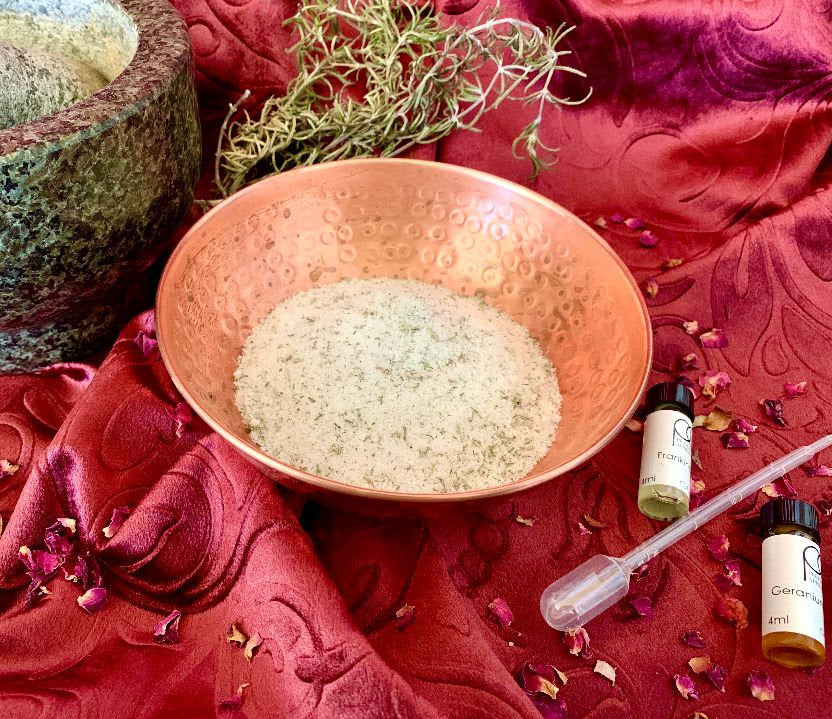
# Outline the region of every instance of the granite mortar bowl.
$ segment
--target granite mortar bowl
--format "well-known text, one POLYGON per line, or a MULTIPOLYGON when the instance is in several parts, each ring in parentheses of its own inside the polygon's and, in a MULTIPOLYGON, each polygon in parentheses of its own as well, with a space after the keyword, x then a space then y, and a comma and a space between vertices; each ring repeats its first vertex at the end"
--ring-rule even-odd
POLYGON ((200 162, 200 138, 189 38, 183 21, 167 0, 0 0, 0 163, 0 372, 30 370, 55 361, 82 358, 112 339, 130 314, 145 306, 151 292, 147 271, 165 249, 173 229, 191 204, 200 162), (102 76, 99 88, 85 96, 72 68, 102 76))
POLYGON ((157 298, 157 337, 163 359, 173 381, 199 416, 254 464, 291 489, 336 506, 377 516, 408 515, 434 516, 463 508, 478 508, 530 488, 577 467, 608 443, 622 428, 636 408, 648 377, 652 352, 652 333, 644 301, 634 279, 614 252, 590 227, 561 207, 528 189, 488 174, 448 164, 399 159, 364 159, 334 162, 287 172, 258 182, 221 203, 194 225, 174 251, 163 273, 157 298), (555 366, 563 399, 561 424, 549 452, 526 477, 507 485, 455 493, 407 494, 347 485, 335 477, 320 477, 287 465, 261 451, 250 439, 235 403, 233 374, 242 346, 253 326, 281 301, 300 291, 350 278, 397 277, 436 283, 466 295, 478 294, 526 327, 555 366))

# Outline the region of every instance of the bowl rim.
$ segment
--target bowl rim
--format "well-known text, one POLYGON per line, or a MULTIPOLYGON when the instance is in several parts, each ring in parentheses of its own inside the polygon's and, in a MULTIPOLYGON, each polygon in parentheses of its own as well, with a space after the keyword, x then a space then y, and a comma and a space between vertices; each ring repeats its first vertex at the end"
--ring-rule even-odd
POLYGON ((191 42, 185 21, 168 0, 102 0, 126 15, 135 26, 138 40, 135 52, 126 67, 110 82, 99 90, 55 113, 36 118, 31 121, 0 130, 0 156, 5 163, 28 160, 75 145, 90 137, 103 133, 143 110, 160 96, 191 60, 191 42))
POLYGON ((653 356, 652 326, 644 297, 630 271, 615 251, 592 227, 557 203, 523 186, 493 174, 454 164, 425 160, 398 158, 358 158, 330 162, 293 169, 263 178, 226 198, 204 215, 187 231, 169 257, 160 279, 155 302, 156 336, 162 360, 174 384, 185 400, 212 429, 250 461, 323 490, 367 499, 407 503, 451 503, 503 497, 533 488, 575 469, 602 450, 618 435, 637 408, 649 378, 653 356), (242 441, 225 427, 188 391, 167 351, 166 326, 160 311, 164 297, 170 295, 166 290, 175 266, 184 252, 189 238, 197 236, 200 229, 219 211, 237 202, 266 183, 279 182, 288 175, 311 174, 333 165, 348 166, 359 170, 370 163, 384 163, 390 166, 404 165, 430 167, 442 165, 450 171, 491 182, 547 206, 558 214, 564 215, 590 233, 622 271, 639 302, 647 340, 647 356, 638 386, 623 416, 601 439, 571 460, 553 470, 505 484, 457 492, 439 493, 427 492, 409 493, 363 487, 312 474, 291 466, 242 441))

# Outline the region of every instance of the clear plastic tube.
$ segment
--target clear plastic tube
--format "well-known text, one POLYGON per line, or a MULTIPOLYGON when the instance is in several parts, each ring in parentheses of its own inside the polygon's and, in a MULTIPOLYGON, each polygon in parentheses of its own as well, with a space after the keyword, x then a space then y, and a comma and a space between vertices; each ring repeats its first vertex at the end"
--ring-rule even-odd
POLYGON ((596 555, 577 567, 544 590, 540 600, 541 613, 548 624, 561 631, 580 627, 627 595, 631 574, 635 569, 762 487, 807 462, 820 451, 832 445, 832 435, 828 435, 808 445, 797 449, 761 469, 736 485, 724 491, 652 537, 621 558, 596 555))

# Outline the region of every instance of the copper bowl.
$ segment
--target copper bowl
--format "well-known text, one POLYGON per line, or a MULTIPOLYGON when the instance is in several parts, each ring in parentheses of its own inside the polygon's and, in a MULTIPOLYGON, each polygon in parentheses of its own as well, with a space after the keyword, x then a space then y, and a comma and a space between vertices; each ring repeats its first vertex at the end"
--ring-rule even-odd
POLYGON ((192 227, 175 250, 162 277, 157 300, 157 335, 164 363, 185 399, 208 424, 254 464, 291 489, 344 508, 377 515, 432 514, 463 504, 474 507, 529 489, 580 465, 607 444, 622 428, 635 409, 647 380, 652 354, 651 328, 644 301, 632 276, 611 248, 588 226, 560 206, 523 187, 488 174, 448 164, 398 159, 364 159, 334 162, 287 172, 254 184, 221 203, 192 227), (530 330, 556 368, 563 399, 561 425, 550 451, 527 476, 511 484, 464 492, 407 494, 354 486, 294 468, 263 452, 250 440, 234 400, 233 370, 250 329, 281 301, 300 291, 350 278, 402 277, 440 284, 467 295, 478 293, 530 330))

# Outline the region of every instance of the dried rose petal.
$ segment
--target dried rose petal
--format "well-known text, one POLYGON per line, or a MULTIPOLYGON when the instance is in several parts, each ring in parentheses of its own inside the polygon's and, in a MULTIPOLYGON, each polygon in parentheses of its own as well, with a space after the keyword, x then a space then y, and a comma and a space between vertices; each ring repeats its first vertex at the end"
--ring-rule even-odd
POLYGON ((713 410, 707 415, 696 415, 694 422, 694 427, 703 427, 710 431, 723 431, 730 426, 733 416, 731 411, 715 405, 713 410))
POLYGON ((523 517, 517 514, 514 519, 518 523, 530 527, 534 525, 537 520, 537 517, 523 517))
POLYGON ((645 230, 640 233, 639 241, 642 246, 647 248, 651 248, 655 247, 659 243, 659 239, 651 230, 645 230))
POLYGON ((719 691, 724 692, 725 690, 724 686, 727 675, 727 670, 719 664, 712 664, 705 672, 705 674, 709 680, 719 691))
POLYGON ((578 529, 579 535, 583 536, 587 535, 591 535, 592 533, 582 522, 578 521, 577 526, 578 524, 578 529))
POLYGON ((562 698, 553 699, 546 694, 526 692, 531 701, 540 714, 543 719, 567 719, 567 706, 565 700, 562 698))
POLYGON ((749 440, 748 435, 740 432, 732 432, 722 436, 723 445, 727 448, 749 448, 749 440))
POLYGON ((603 216, 599 216, 594 222, 595 225, 602 228, 607 228, 608 224, 606 220, 603 216))
POLYGON ((685 371, 699 368, 698 367, 698 358, 696 353, 690 353, 679 358, 678 357, 677 363, 680 371, 685 371))
POLYGON ((643 617, 652 618, 654 614, 652 606, 652 602, 650 598, 646 596, 643 596, 630 600, 629 604, 638 615, 643 617))
POLYGON ((499 624, 504 627, 510 625, 514 618, 513 614, 505 599, 498 597, 493 600, 488 606, 488 608, 492 618, 499 624))
POLYGON ((723 565, 725 573, 716 576, 715 581, 718 587, 724 590, 727 590, 734 586, 742 586, 741 580, 739 559, 730 559, 725 561, 723 565))
POLYGON ((109 524, 102 529, 102 532, 107 539, 112 538, 122 525, 125 520, 130 515, 130 508, 126 506, 122 506, 114 509, 109 524))
POLYGON ((75 561, 74 574, 70 575, 73 578, 69 581, 76 581, 82 584, 85 588, 101 586, 103 584, 103 580, 97 560, 88 553, 83 555, 79 554, 75 561))
POLYGON ((746 682, 753 697, 761 701, 770 701, 775 699, 775 686, 773 681, 769 674, 764 671, 752 670, 747 676, 746 682))
POLYGON ((763 408, 766 414, 772 422, 781 427, 787 427, 787 422, 783 415, 783 404, 781 400, 777 399, 763 399, 758 402, 763 408))
POLYGON ((692 679, 686 674, 675 674, 674 679, 675 685, 677 690, 682 697, 686 699, 700 699, 692 679))
POLYGON ((587 652, 590 644, 589 636, 585 629, 581 628, 568 630, 563 634, 563 640, 570 654, 578 656, 587 652))
POLYGON ((735 624, 738 629, 742 629, 748 627, 748 611, 742 601, 736 598, 730 597, 721 597, 718 602, 715 609, 717 616, 727 621, 735 624))
POLYGON ((698 449, 692 453, 692 462, 702 471, 703 467, 698 449))
POLYGON ((535 693, 542 693, 547 695, 553 699, 557 696, 559 689, 555 683, 555 668, 550 665, 542 665, 526 663, 521 670, 522 684, 523 688, 528 692, 535 693))
POLYGON ((709 656, 692 657, 688 662, 689 666, 694 673, 700 674, 708 670, 712 665, 711 661, 709 656))
POLYGON ((193 421, 193 414, 188 404, 184 402, 179 402, 173 410, 168 409, 167 412, 174 422, 175 437, 180 438, 184 431, 185 427, 193 421))
POLYGON ((625 427, 629 430, 637 434, 643 434, 644 428, 644 422, 640 420, 633 417, 626 422, 625 427))
POLYGON ((709 719, 707 715, 706 714, 702 712, 697 711, 692 715, 691 715, 690 719, 709 719))
POLYGON ((616 678, 616 671, 614 667, 605 661, 601 660, 597 660, 594 667, 594 672, 599 674, 609 680, 614 686, 616 678))
POLYGON ((93 587, 77 598, 77 603, 82 609, 91 614, 97 612, 105 606, 107 599, 107 593, 105 588, 101 587, 93 587))
POLYGON ((63 562, 63 557, 58 556, 43 550, 31 550, 25 545, 20 547, 18 555, 20 560, 24 565, 27 573, 33 582, 40 584, 45 582, 52 577, 63 562))
POLYGON ((695 319, 690 321, 683 321, 682 325, 685 331, 688 335, 692 335, 699 331, 699 323, 695 319))
POLYGON ((543 691, 543 693, 549 694, 553 698, 557 693, 556 678, 565 686, 568 680, 567 676, 553 665, 545 664, 537 664, 526 662, 521 671, 522 685, 525 690, 535 692, 543 691), (553 685, 554 689, 554 694, 549 688, 543 689, 533 688, 537 683, 537 678, 543 678, 553 685))
POLYGON ((235 644, 239 647, 243 647, 248 640, 248 638, 245 634, 241 632, 236 623, 232 623, 226 635, 226 639, 227 643, 235 644))
POLYGON ((698 336, 701 343, 704 348, 713 349, 720 349, 728 346, 728 341, 723 329, 714 328, 698 336))
POLYGON ((679 266, 683 264, 683 260, 680 258, 670 258, 662 264, 661 269, 665 270, 669 270, 679 266))
POLYGON ((637 230, 641 229, 645 227, 644 221, 639 218, 633 217, 629 217, 624 220, 625 226, 633 230, 637 230))
POLYGON ((582 513, 583 523, 587 526, 592 529, 602 529, 607 528, 608 525, 593 517, 586 513, 582 513))
POLYGON ((691 481, 689 508, 691 511, 701 505, 704 501, 705 482, 699 478, 691 481))
POLYGON ((772 498, 784 497, 791 498, 797 496, 797 492, 787 477, 781 477, 765 485, 761 489, 761 491, 768 496, 772 498))
POLYGON ((0 459, 0 479, 2 479, 14 475, 19 469, 19 465, 12 464, 12 463, 5 459, 0 459))
POLYGON ((733 430, 737 432, 746 434, 754 433, 758 428, 758 426, 752 424, 746 420, 742 418, 737 418, 733 420, 732 425, 733 430))
POLYGON ((688 646, 695 648, 705 648, 705 642, 701 634, 698 630, 686 630, 681 637, 682 641, 688 646))
POLYGON ((803 381, 795 384, 787 382, 784 385, 785 396, 790 399, 806 394, 807 388, 807 381, 803 381))
POLYGON ((134 343, 139 347, 144 357, 147 357, 155 351, 158 346, 158 342, 151 334, 144 330, 141 330, 134 339, 134 343))
POLYGON ((263 642, 263 638, 256 631, 247 641, 244 647, 244 656, 249 663, 252 661, 255 654, 263 642))
POLYGON ((716 560, 721 562, 726 560, 729 557, 730 541, 724 533, 715 537, 707 542, 707 548, 712 557, 716 560))
POLYGON ((832 468, 825 465, 813 464, 815 465, 807 465, 804 467, 809 477, 828 477, 832 476, 832 468))
POLYGON ((730 376, 725 371, 708 370, 701 375, 698 379, 698 383, 702 389, 702 396, 706 397, 715 398, 720 391, 728 386, 731 382, 730 376))
POLYGON ((659 286, 656 280, 651 278, 645 281, 644 288, 645 294, 650 298, 654 298, 658 294, 659 290, 659 286))
POLYGON ((236 691, 235 695, 227 699, 221 701, 219 705, 220 710, 238 711, 242 707, 243 699, 243 690, 251 685, 248 683, 241 683, 236 691))
POLYGON ((395 612, 396 626, 399 631, 402 631, 411 625, 415 620, 415 606, 406 603, 395 612))
POLYGON ((75 536, 77 525, 76 520, 69 518, 59 518, 45 530, 44 542, 48 550, 52 553, 62 557, 66 557, 72 549, 72 542, 75 536))
POLYGON ((155 625, 153 633, 154 641, 160 644, 173 644, 179 642, 179 623, 183 613, 179 610, 174 610, 155 625))
POLYGON ((624 216, 618 213, 614 213, 609 218, 612 222, 617 223, 623 223, 625 219, 624 216))

